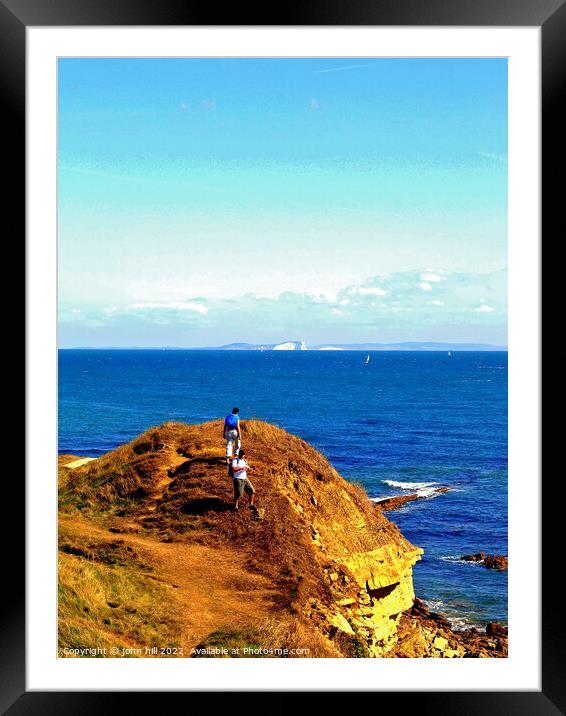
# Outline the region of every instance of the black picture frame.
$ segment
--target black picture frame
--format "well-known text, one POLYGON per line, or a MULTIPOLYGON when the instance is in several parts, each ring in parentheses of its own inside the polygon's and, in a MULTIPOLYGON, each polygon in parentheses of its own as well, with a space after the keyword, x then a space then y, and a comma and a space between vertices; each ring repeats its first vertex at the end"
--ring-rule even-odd
MULTIPOLYGON (((235 25, 299 25, 541 26, 542 48, 542 145, 543 229, 560 226, 559 215, 563 203, 550 201, 551 188, 562 173, 560 148, 566 119, 560 100, 566 96, 566 0, 474 0, 351 0, 346 4, 330 0, 317 0, 276 7, 247 7, 237 3, 223 7, 178 0, 0 0, 0 90, 3 102, 2 122, 12 157, 9 182, 4 189, 4 212, 12 218, 14 239, 25 230, 25 98, 26 28, 31 26, 182 25, 194 26, 235 25)), ((380 692, 376 697, 376 709, 390 708, 402 698, 404 706, 414 706, 419 713, 496 714, 560 714, 566 709, 564 632, 560 596, 556 594, 561 542, 550 533, 558 520, 559 503, 548 491, 543 495, 542 622, 542 690, 538 692, 486 691, 456 692, 380 692)), ((9 546, 5 543, 3 573, 10 576, 3 589, 10 592, 0 616, 1 629, 0 710, 10 714, 88 714, 114 707, 132 710, 132 692, 37 692, 25 691, 25 536, 22 518, 17 539, 14 525, 11 529, 9 546)), ((5 480, 4 501, 24 514, 24 480, 5 480)), ((162 706, 166 693, 142 693, 143 709, 162 706)))

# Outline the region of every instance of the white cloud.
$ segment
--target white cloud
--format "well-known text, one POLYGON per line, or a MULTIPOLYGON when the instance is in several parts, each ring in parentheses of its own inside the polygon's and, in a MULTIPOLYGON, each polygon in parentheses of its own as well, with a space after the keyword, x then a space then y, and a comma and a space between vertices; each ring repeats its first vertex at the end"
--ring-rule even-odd
POLYGON ((206 110, 216 110, 217 108, 217 102, 215 98, 206 98, 201 100, 201 106, 206 110))
POLYGON ((167 310, 190 311, 199 313, 203 315, 208 314, 208 308, 200 304, 193 302, 171 302, 167 303, 147 303, 135 304, 129 307, 130 309, 137 310, 167 310))
POLYGON ((255 294, 250 294, 251 297, 260 300, 275 300, 279 298, 280 294, 278 293, 259 293, 255 294))
POLYGON ((313 302, 318 303, 326 302, 335 303, 337 299, 337 295, 336 291, 331 290, 327 289, 312 289, 314 290, 307 291, 306 294, 313 302))
POLYGON ((168 345, 181 345, 188 334, 192 345, 213 345, 258 335, 256 340, 275 343, 295 334, 308 342, 321 344, 327 341, 362 342, 378 330, 408 340, 418 334, 424 338, 448 340, 452 329, 477 341, 505 343, 507 272, 501 271, 485 274, 446 271, 441 267, 423 265, 416 270, 378 274, 369 266, 365 276, 337 275, 336 282, 308 266, 298 282, 273 281, 273 276, 263 276, 261 282, 237 286, 238 294, 224 289, 233 285, 233 274, 219 266, 217 291, 207 291, 210 274, 174 275, 167 280, 128 285, 124 298, 106 295, 102 305, 84 305, 74 300, 61 307, 61 321, 70 338, 75 331, 75 345, 84 344, 88 330, 100 331, 100 345, 111 345, 115 335, 124 335, 133 345, 138 338, 140 323, 156 326, 156 339, 168 345), (423 281, 433 275, 441 277, 441 281, 423 281))
POLYGON ((351 290, 351 292, 360 295, 385 296, 387 292, 383 289, 378 287, 356 287, 351 290))
POLYGON ((79 314, 82 313, 81 309, 74 308, 70 310, 72 311, 71 312, 75 314, 79 314))
POLYGON ((429 283, 436 283, 441 281, 442 280, 442 276, 441 276, 436 273, 425 273, 421 275, 421 281, 429 283))
POLYGON ((311 98, 309 102, 309 109, 314 111, 320 109, 320 103, 318 99, 316 98, 311 98))

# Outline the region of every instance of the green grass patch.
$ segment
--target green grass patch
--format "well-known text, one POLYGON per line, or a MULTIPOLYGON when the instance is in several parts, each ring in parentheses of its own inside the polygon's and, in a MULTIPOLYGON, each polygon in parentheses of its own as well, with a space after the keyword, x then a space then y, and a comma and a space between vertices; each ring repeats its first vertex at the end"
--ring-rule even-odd
POLYGON ((75 542, 74 546, 69 542, 64 543, 59 555, 59 584, 58 607, 59 656, 78 656, 74 654, 65 653, 65 649, 73 649, 98 651, 106 648, 107 653, 85 653, 81 656, 152 656, 147 653, 130 653, 134 649, 178 647, 179 628, 176 613, 176 605, 171 588, 152 579, 145 567, 137 562, 134 555, 130 563, 112 542, 105 546, 99 544, 84 555, 79 553, 84 548, 75 542), (118 653, 111 653, 111 649, 118 649, 118 653))
POLYGON ((232 630, 222 629, 212 632, 208 637, 195 647, 195 653, 192 654, 193 658, 264 658, 270 655, 262 654, 254 654, 253 651, 261 649, 260 638, 260 631, 250 628, 240 630, 232 630), (215 653, 221 651, 224 653, 215 653))

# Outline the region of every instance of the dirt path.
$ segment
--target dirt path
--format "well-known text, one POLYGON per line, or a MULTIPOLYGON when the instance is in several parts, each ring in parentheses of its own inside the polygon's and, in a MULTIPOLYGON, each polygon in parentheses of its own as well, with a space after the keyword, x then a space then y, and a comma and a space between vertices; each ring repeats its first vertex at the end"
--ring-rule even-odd
POLYGON ((186 651, 200 642, 210 633, 221 628, 239 629, 246 626, 252 626, 264 617, 272 604, 275 593, 270 582, 260 575, 251 574, 246 568, 244 555, 234 549, 217 545, 213 548, 198 544, 164 543, 139 534, 113 533, 84 520, 61 518, 61 525, 66 525, 76 533, 110 541, 123 540, 124 544, 134 546, 139 554, 154 568, 156 576, 176 588, 171 591, 179 606, 180 643, 186 651))

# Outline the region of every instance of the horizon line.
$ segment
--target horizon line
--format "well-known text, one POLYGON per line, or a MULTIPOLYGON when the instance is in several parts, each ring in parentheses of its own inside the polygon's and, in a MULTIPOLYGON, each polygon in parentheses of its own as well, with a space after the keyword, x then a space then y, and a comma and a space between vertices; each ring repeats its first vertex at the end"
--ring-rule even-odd
MULTIPOLYGON (((440 350, 445 346, 450 350, 458 351, 459 347, 465 349, 475 345, 494 351, 508 351, 508 345, 504 345, 470 341, 466 342, 434 341, 398 341, 400 342, 382 343, 360 342, 351 344, 326 342, 312 344, 312 349, 307 346, 304 350, 320 351, 322 347, 337 347, 342 350, 378 350, 395 346, 425 346, 429 345, 438 346, 440 350)), ((229 348, 233 346, 251 346, 250 350, 254 350, 254 346, 262 347, 275 346, 287 343, 300 343, 300 341, 283 341, 276 343, 269 342, 251 343, 242 341, 226 344, 206 346, 159 345, 153 346, 135 345, 117 346, 111 345, 97 346, 87 345, 65 346, 57 346, 57 350, 212 350, 235 350, 239 351, 247 349, 235 348, 229 348)), ((408 347, 404 349, 409 351, 418 349, 408 347)))

